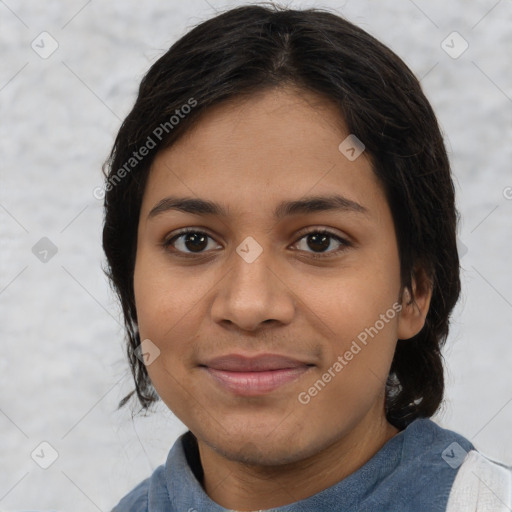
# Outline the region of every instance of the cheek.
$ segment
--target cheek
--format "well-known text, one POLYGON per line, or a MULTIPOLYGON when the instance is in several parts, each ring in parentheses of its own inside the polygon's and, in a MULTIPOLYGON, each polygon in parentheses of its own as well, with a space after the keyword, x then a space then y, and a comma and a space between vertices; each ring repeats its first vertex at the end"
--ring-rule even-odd
POLYGON ((160 324, 156 321, 161 314, 160 309, 163 305, 161 300, 162 296, 162 287, 159 281, 161 280, 161 273, 152 266, 150 260, 146 255, 144 251, 138 250, 134 271, 134 293, 138 324, 141 340, 148 338, 152 339, 156 337, 153 329, 160 324))
POLYGON ((347 423, 356 423, 377 403, 384 399, 385 386, 396 345, 397 321, 397 311, 390 306, 388 308, 378 309, 371 313, 358 314, 357 318, 349 317, 344 322, 343 317, 338 317, 337 336, 332 336, 330 345, 326 349, 323 364, 302 389, 297 401, 305 406, 304 413, 311 417, 321 418, 325 425, 341 429, 347 427, 347 423))
POLYGON ((341 335, 340 344, 348 337, 355 337, 364 329, 373 325, 384 314, 391 308, 389 316, 395 317, 392 307, 398 297, 399 287, 398 277, 391 272, 363 267, 343 269, 335 274, 316 281, 313 287, 311 278, 302 280, 295 279, 294 292, 298 295, 307 307, 304 312, 309 311, 308 316, 322 324, 331 339, 341 335))
POLYGON ((197 297, 200 287, 190 286, 179 272, 169 272, 168 266, 148 251, 142 249, 138 252, 134 273, 134 290, 140 336, 141 340, 149 339, 158 349, 158 356, 146 368, 149 377, 158 394, 170 409, 182 420, 188 418, 188 409, 193 408, 190 404, 190 394, 195 391, 190 389, 186 393, 182 383, 186 382, 195 332, 193 327, 198 325, 197 317, 201 304, 197 297), (187 294, 181 291, 187 289, 187 294))
POLYGON ((344 275, 324 281, 323 286, 308 287, 308 305, 313 314, 308 315, 322 330, 319 336, 325 336, 324 355, 322 367, 319 372, 320 378, 326 372, 325 380, 333 383, 328 385, 332 393, 342 393, 352 397, 360 396, 366 393, 368 397, 378 391, 386 381, 396 345, 400 304, 396 303, 399 287, 398 279, 392 269, 387 272, 366 267, 359 270, 352 268, 344 275))
POLYGON ((159 349, 159 356, 154 362, 146 367, 149 376, 158 392, 167 404, 179 407, 183 396, 182 383, 186 382, 192 369, 196 365, 198 332, 207 313, 206 309, 208 292, 214 283, 209 279, 207 274, 191 276, 190 269, 180 269, 175 267, 171 270, 167 261, 153 251, 142 248, 138 253, 134 273, 134 289, 138 320, 138 324, 141 340, 148 339, 159 349))
MULTIPOLYGON (((148 340, 158 348, 158 356, 146 369, 151 380, 155 386, 167 374, 167 358, 169 353, 176 354, 180 349, 173 340, 177 339, 173 330, 173 325, 177 323, 180 311, 178 305, 173 302, 173 294, 169 292, 166 281, 160 269, 151 264, 150 260, 142 255, 138 257, 134 273, 134 290, 139 331, 141 341, 148 340)), ((156 388, 160 395, 160 390, 156 388)))
POLYGON ((201 285, 197 286, 191 286, 190 280, 175 270, 171 271, 170 266, 166 264, 165 258, 155 256, 151 251, 141 248, 138 253, 134 271, 134 292, 140 335, 161 342, 165 338, 165 334, 170 332, 175 324, 193 310, 200 298, 201 290, 201 285), (182 292, 187 289, 187 293, 182 292))

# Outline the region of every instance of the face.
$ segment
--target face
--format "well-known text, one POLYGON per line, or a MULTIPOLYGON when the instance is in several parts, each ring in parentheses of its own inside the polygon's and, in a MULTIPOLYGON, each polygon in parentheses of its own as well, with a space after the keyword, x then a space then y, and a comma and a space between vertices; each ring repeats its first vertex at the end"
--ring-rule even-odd
POLYGON ((146 368, 161 399, 203 443, 229 459, 272 465, 296 461, 311 456, 366 424, 384 419, 384 389, 397 338, 408 339, 422 327, 399 310, 400 274, 398 250, 392 217, 383 191, 364 152, 359 157, 338 148, 349 134, 334 107, 318 96, 290 89, 273 89, 240 101, 221 105, 209 110, 196 126, 170 148, 159 152, 152 166, 141 206, 134 280, 136 306, 141 340, 149 340, 154 356, 146 368))

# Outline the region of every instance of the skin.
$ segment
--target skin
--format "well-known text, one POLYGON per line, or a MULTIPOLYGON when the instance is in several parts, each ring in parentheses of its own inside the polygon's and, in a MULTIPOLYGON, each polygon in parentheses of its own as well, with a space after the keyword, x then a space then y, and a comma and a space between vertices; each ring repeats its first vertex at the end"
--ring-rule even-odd
POLYGON ((398 431, 385 418, 384 390, 397 340, 412 337, 422 329, 430 302, 430 289, 420 279, 412 281, 416 304, 408 304, 406 292, 401 309, 308 404, 299 403, 298 394, 308 390, 347 351, 358 334, 374 324, 396 303, 401 291, 398 249, 392 216, 383 191, 365 154, 350 162, 337 147, 349 134, 333 105, 318 95, 288 87, 267 90, 251 97, 211 107, 196 126, 154 159, 144 194, 139 223, 134 285, 141 340, 150 339, 161 353, 146 369, 162 400, 197 437, 205 478, 202 486, 213 501, 228 509, 253 510, 282 506, 316 494, 348 476, 370 459, 398 431), (232 353, 251 355, 276 352, 313 365, 297 379, 263 396, 237 396, 220 386, 199 364, 209 358, 232 353), (335 210, 301 213, 276 220, 272 214, 278 202, 337 193, 365 207, 369 213, 335 210), (202 215, 172 210, 147 218, 154 205, 169 195, 214 201, 226 207, 228 216, 202 215), (211 237, 198 254, 184 235, 168 247, 163 246, 180 228, 195 228, 211 237), (347 246, 328 237, 324 253, 304 235, 325 228, 351 243, 347 246), (235 250, 250 235, 264 251, 250 264, 235 250))

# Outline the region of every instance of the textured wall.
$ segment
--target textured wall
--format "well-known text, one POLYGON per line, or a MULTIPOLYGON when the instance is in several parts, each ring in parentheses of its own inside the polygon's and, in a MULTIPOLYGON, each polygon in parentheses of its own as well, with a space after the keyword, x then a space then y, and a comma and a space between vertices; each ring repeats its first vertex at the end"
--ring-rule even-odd
MULTIPOLYGON (((35 2, 0 0, 0 324, 1 340, 0 367, 0 510, 55 509, 82 511, 106 510, 165 459, 169 448, 184 426, 162 407, 159 414, 132 420, 128 411, 116 412, 117 401, 133 386, 123 354, 119 309, 102 274, 101 203, 92 193, 102 183, 100 169, 123 117, 129 112, 141 77, 153 61, 189 28, 235 2, 192 0, 185 2, 114 0, 98 2, 80 0, 35 2)), ((512 350, 512 170, 512 66, 512 3, 505 1, 353 1, 313 4, 333 8, 386 43, 404 59, 420 79, 444 130, 456 179, 458 206, 462 215, 460 230, 463 294, 455 312, 446 353, 448 384, 445 407, 436 421, 470 438, 483 452, 512 464, 512 373, 509 368, 512 350)), ((312 2, 289 2, 290 7, 311 6, 312 2)))

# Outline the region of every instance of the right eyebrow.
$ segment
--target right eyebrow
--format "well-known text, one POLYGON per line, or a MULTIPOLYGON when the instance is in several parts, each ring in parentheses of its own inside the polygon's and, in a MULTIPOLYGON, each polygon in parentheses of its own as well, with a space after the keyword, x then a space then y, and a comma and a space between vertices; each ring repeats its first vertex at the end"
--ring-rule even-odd
POLYGON ((170 210, 175 210, 198 215, 213 215, 227 217, 228 213, 226 209, 217 203, 203 199, 193 198, 181 198, 170 196, 159 201, 151 210, 148 215, 148 218, 152 218, 170 210))

